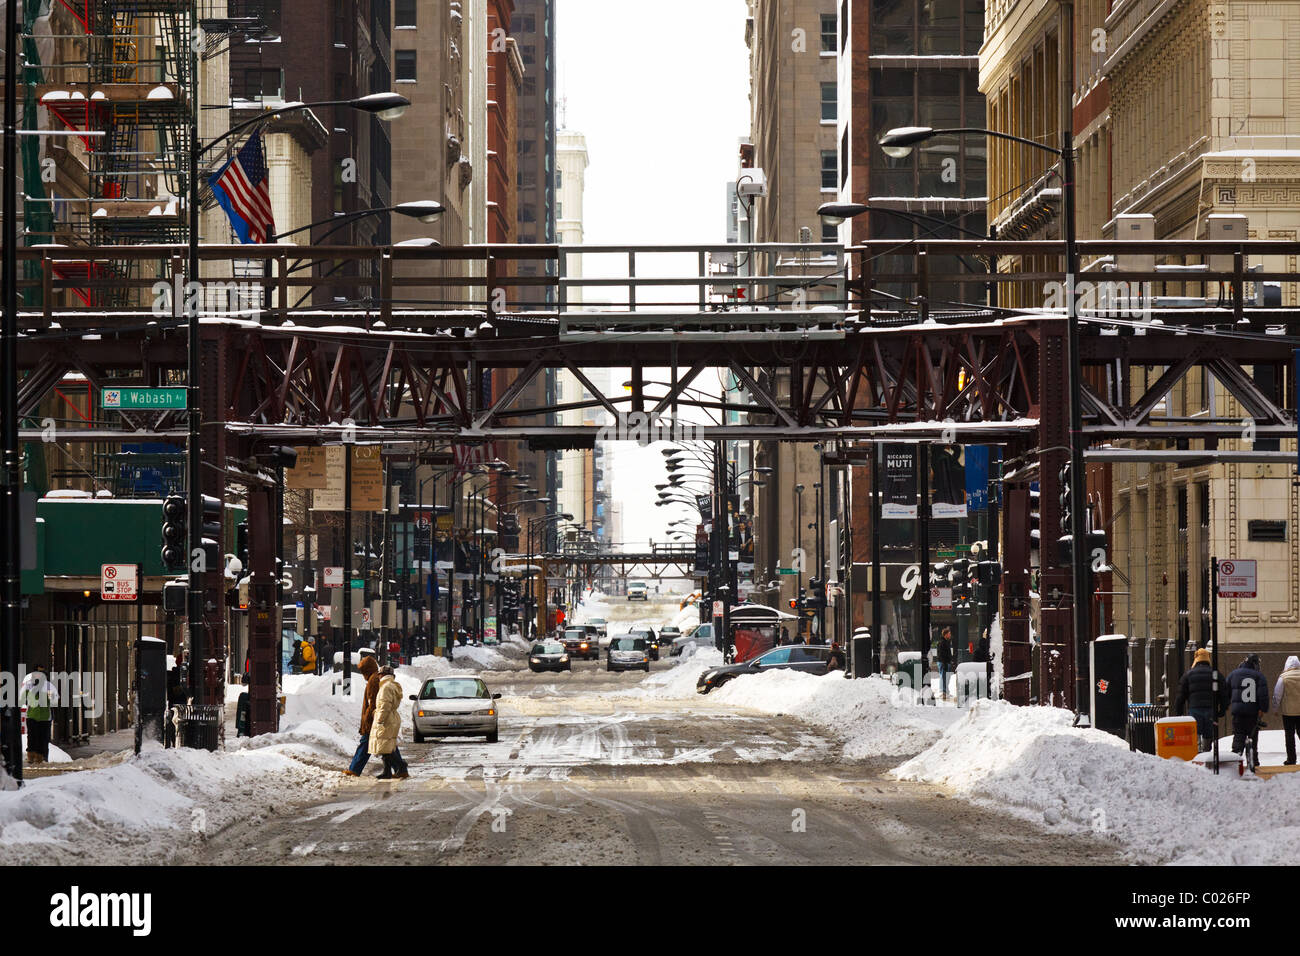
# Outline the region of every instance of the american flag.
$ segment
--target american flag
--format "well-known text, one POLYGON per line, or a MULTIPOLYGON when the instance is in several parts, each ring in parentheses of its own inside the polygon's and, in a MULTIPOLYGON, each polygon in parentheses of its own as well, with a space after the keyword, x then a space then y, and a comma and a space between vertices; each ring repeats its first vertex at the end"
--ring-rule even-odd
POLYGON ((209 179, 215 198, 227 214, 241 243, 266 243, 274 234, 275 228, 269 194, 269 179, 260 132, 254 132, 240 151, 209 179))

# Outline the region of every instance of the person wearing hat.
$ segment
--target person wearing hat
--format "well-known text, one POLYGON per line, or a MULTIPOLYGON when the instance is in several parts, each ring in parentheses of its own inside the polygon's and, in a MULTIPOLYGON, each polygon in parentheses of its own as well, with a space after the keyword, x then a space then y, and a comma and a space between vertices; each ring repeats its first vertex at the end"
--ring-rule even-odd
POLYGON ((846 661, 844 652, 841 646, 838 642, 832 642, 828 656, 828 672, 838 670, 843 671, 846 665, 846 661))
POLYGON ((313 674, 316 672, 317 660, 317 655, 315 647, 315 637, 308 636, 301 644, 301 673, 308 674, 313 674))
POLYGON ((1195 652, 1193 666, 1182 675, 1174 704, 1174 714, 1186 713, 1196 719, 1198 732, 1199 746, 1202 751, 1210 749, 1215 731, 1215 722, 1226 711, 1230 698, 1228 684, 1212 667, 1210 650, 1201 647, 1195 652), (1215 685, 1216 679, 1218 688, 1216 696, 1215 685))
POLYGON ((1227 677, 1231 693, 1231 706, 1233 737, 1232 752, 1238 754, 1243 752, 1246 739, 1256 732, 1261 714, 1268 711, 1269 697, 1267 679, 1260 669, 1260 655, 1252 653, 1227 677))
POLYGON ((1272 704, 1275 710, 1281 714, 1285 733, 1286 758, 1285 765, 1295 765, 1297 761, 1295 737, 1300 733, 1300 657, 1292 655, 1287 658, 1284 668, 1275 685, 1272 704))

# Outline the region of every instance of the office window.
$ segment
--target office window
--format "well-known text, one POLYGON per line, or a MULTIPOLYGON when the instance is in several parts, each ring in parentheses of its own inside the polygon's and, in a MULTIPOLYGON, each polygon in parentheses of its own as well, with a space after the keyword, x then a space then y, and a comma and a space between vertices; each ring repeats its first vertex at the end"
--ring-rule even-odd
POLYGON ((536 46, 533 44, 525 44, 520 47, 521 58, 525 66, 531 66, 535 64, 536 58, 536 46))
POLYGON ((836 150, 823 150, 821 154, 821 186, 823 190, 829 189, 834 190, 839 185, 837 155, 836 150))
POLYGON ((556 188, 558 189, 562 187, 562 170, 557 168, 556 175, 556 188))
POLYGON ((825 243, 835 243, 839 241, 838 226, 829 224, 823 220, 821 230, 821 241, 825 243))
POLYGON ((821 51, 832 53, 836 51, 838 44, 837 16, 824 14, 821 17, 821 51))
POLYGON ((563 219, 563 206, 562 202, 557 202, 556 207, 556 213, 557 219, 563 219))
POLYGON ((417 52, 413 50, 396 50, 394 54, 394 79, 399 82, 414 82, 417 78, 417 52))
POLYGON ((833 83, 822 83, 821 88, 821 117, 823 121, 835 121, 837 117, 837 85, 833 83))
POLYGON ((414 28, 416 24, 416 0, 394 0, 394 28, 414 28))

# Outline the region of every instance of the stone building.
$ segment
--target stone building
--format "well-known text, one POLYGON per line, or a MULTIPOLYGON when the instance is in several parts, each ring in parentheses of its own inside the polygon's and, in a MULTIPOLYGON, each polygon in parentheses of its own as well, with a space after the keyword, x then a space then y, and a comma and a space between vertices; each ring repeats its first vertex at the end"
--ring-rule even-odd
MULTIPOLYGON (((1170 3, 1156 14, 1152 3, 1120 0, 1105 19, 1108 51, 1103 69, 1110 88, 1114 151, 1110 172, 1113 216, 1149 216, 1154 238, 1212 239, 1239 225, 1250 239, 1296 240, 1300 231, 1300 70, 1300 3, 1170 3)), ((1220 463, 1187 469, 1155 464, 1113 467, 1114 564, 1129 579, 1128 594, 1115 597, 1115 626, 1138 635, 1204 642, 1209 636, 1210 558, 1253 558, 1259 562, 1259 599, 1222 601, 1219 624, 1225 645, 1272 649, 1300 641, 1300 498, 1293 484, 1294 463, 1220 463)), ((1159 411, 1170 417, 1202 417, 1243 422, 1243 438, 1219 442, 1221 450, 1295 449, 1293 440, 1249 440, 1247 413, 1219 382, 1194 367, 1173 386, 1159 411)), ((1255 385, 1281 403, 1288 390, 1269 367, 1253 369, 1255 385)), ((1292 256, 1247 263, 1267 270, 1295 269, 1292 256)), ((1279 305, 1296 306, 1295 286, 1273 291, 1279 305)), ((1148 375, 1151 383, 1165 370, 1155 367, 1148 375)), ((1135 393, 1150 383, 1137 381, 1135 393)))

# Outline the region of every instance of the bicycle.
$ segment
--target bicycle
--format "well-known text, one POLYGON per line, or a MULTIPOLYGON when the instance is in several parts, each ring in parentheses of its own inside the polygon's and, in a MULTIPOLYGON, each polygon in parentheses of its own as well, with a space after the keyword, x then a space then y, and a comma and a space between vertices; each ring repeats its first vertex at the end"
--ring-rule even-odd
POLYGON ((1247 770, 1254 774, 1258 766, 1258 740, 1260 730, 1267 725, 1262 719, 1257 719, 1254 729, 1247 737, 1243 747, 1242 759, 1238 764, 1239 776, 1244 776, 1247 770))

